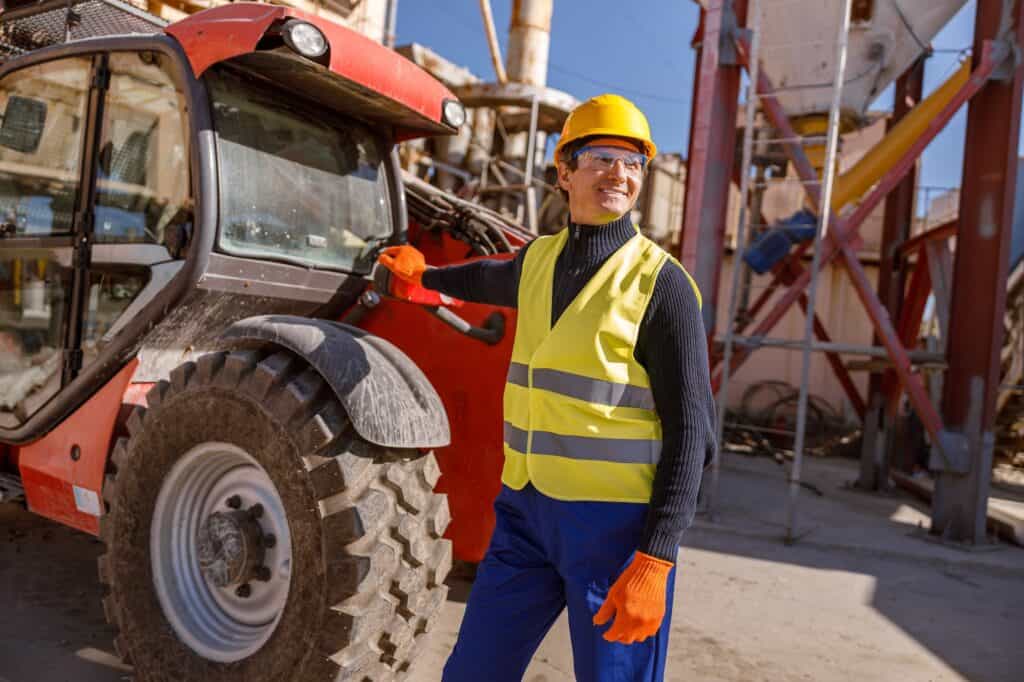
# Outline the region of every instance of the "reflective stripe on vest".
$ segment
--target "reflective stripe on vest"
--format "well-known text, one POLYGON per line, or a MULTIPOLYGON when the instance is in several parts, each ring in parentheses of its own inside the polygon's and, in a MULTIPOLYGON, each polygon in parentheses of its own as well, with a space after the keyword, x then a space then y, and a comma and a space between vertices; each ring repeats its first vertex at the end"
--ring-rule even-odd
MULTIPOLYGON (((589 402, 615 406, 626 406, 653 410, 655 406, 653 396, 650 389, 580 376, 554 369, 535 369, 533 376, 533 388, 561 394, 589 402)), ((528 379, 529 368, 526 364, 511 362, 507 380, 511 383, 529 388, 528 379)))
POLYGON ((504 422, 504 441, 511 449, 526 453, 529 446, 530 453, 563 457, 580 460, 593 460, 631 464, 657 464, 660 456, 661 441, 628 439, 592 438, 562 435, 543 431, 534 431, 532 444, 528 444, 529 433, 504 422))
POLYGON ((524 258, 518 297, 518 319, 514 348, 505 389, 504 449, 506 458, 502 481, 516 490, 530 482, 546 496, 568 500, 648 502, 661 447, 661 428, 646 372, 634 357, 636 337, 660 269, 668 263, 681 267, 652 242, 637 234, 610 256, 551 327, 551 312, 554 265, 569 236, 567 231, 534 240, 524 258))

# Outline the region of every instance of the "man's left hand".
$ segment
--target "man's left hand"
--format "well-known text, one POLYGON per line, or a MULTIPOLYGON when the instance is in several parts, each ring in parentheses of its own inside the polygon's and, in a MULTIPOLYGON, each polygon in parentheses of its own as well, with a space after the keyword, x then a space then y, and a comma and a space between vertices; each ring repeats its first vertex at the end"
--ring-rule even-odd
POLYGON ((629 565, 611 587, 604 603, 593 619, 594 626, 605 625, 614 615, 614 621, 603 637, 608 641, 630 644, 642 641, 655 634, 661 626, 666 608, 666 594, 668 575, 675 564, 637 551, 629 565))

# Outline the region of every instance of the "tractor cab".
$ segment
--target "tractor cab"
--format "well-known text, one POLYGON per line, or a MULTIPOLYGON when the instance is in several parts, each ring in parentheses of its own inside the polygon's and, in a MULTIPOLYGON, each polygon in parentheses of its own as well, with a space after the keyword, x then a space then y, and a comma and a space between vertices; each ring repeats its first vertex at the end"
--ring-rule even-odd
POLYGON ((440 306, 427 309, 381 298, 367 286, 372 265, 382 246, 416 238, 435 264, 511 252, 529 238, 490 213, 401 174, 395 147, 401 140, 454 133, 465 120, 464 108, 444 86, 402 56, 342 27, 282 6, 239 3, 206 10, 169 26, 117 0, 47 0, 0 14, 0 71, 0 496, 16 485, 33 512, 99 537, 106 551, 98 560, 106 618, 116 630, 115 648, 139 680, 403 680, 445 602, 454 543, 445 535, 452 517, 434 450, 444 447, 454 505, 460 509, 462 556, 477 559, 490 533, 489 500, 475 480, 496 487, 501 458, 499 389, 467 401, 462 373, 500 387, 511 348, 502 313, 489 306, 466 306, 469 322, 440 306))
MULTIPOLYGON (((78 16, 75 25, 109 26, 122 34, 97 36, 69 41, 40 46, 3 63, 0 74, 0 441, 27 442, 50 430, 123 366, 124 360, 142 350, 139 380, 156 379, 242 316, 286 311, 303 315, 342 310, 357 298, 381 246, 403 240, 408 218, 394 144, 413 137, 454 133, 466 117, 460 104, 440 83, 396 54, 354 32, 283 7, 240 3, 202 12, 168 27, 129 8, 111 17, 78 16)), ((3 16, 8 41, 27 40, 49 21, 51 35, 62 38, 59 23, 68 20, 65 2, 35 7, 20 25, 16 11, 3 16)), ((117 3, 87 3, 110 13, 117 3)))

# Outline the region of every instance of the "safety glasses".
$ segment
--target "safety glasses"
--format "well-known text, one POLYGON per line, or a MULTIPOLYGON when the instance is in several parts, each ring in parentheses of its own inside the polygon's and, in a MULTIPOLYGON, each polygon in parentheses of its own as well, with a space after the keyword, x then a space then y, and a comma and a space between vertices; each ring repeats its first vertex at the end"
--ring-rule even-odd
POLYGON ((577 162, 577 166, 584 169, 606 171, 611 170, 616 161, 622 161, 623 167, 628 174, 635 175, 642 174, 648 160, 644 154, 617 147, 603 146, 585 146, 573 153, 572 158, 577 162))

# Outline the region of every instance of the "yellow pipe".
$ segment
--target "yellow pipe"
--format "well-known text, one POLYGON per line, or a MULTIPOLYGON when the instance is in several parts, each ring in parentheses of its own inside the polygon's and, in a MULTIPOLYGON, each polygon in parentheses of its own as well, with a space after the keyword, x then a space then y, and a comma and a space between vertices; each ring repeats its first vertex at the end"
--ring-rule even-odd
POLYGON ((962 66, 941 86, 916 106, 880 141, 851 168, 836 179, 831 203, 833 210, 838 212, 847 204, 859 198, 879 180, 906 152, 924 132, 930 123, 953 98, 958 91, 967 83, 971 71, 970 60, 966 60, 962 66))

